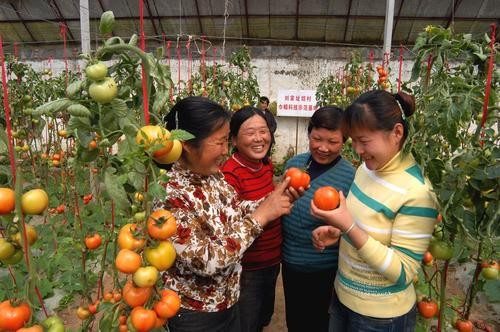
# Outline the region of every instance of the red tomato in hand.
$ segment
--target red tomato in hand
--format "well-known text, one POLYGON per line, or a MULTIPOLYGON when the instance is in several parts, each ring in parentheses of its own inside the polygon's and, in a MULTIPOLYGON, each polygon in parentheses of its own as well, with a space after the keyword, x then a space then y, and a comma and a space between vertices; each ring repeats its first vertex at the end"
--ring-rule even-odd
POLYGON ((310 175, 296 167, 291 167, 286 171, 285 176, 286 177, 290 177, 291 179, 289 183, 289 187, 293 187, 296 191, 297 190, 301 187, 305 189, 309 186, 310 182, 310 175))
POLYGON ((340 199, 338 191, 334 188, 330 186, 324 186, 315 191, 313 198, 313 202, 319 209, 324 210, 332 210, 338 207, 339 203, 340 203, 340 199))

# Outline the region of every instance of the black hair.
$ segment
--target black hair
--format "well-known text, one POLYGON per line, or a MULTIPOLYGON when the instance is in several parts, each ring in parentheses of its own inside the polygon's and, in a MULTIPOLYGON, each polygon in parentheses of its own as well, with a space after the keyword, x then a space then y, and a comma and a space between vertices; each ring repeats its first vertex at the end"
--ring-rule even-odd
POLYGON ((371 130, 376 130, 391 131, 397 123, 402 123, 404 130, 402 143, 408 137, 408 126, 406 118, 412 115, 415 111, 415 98, 411 95, 401 92, 392 94, 384 90, 373 90, 361 94, 351 105, 347 107, 344 117, 343 126, 347 133, 354 128, 365 128, 371 130))
MULTIPOLYGON (((342 130, 343 110, 336 106, 325 106, 316 110, 313 114, 309 121, 307 129, 308 134, 310 134, 314 128, 322 128, 333 131, 338 130, 342 130)), ((344 142, 346 138, 345 135, 343 135, 344 142)))
POLYGON ((264 96, 262 96, 259 98, 259 102, 264 103, 262 102, 266 102, 269 106, 270 101, 268 97, 264 96))
MULTIPOLYGON (((270 132, 271 140, 270 150, 274 140, 273 134, 270 129, 269 124, 265 116, 262 111, 257 108, 250 106, 245 106, 233 114, 231 118, 230 125, 230 137, 233 138, 237 136, 241 127, 243 123, 253 116, 257 115, 264 119, 270 132)), ((267 164, 269 162, 267 156, 262 161, 267 164)), ((235 146, 233 152, 238 150, 235 146)))
POLYGON ((205 97, 191 96, 183 99, 176 103, 164 118, 167 130, 181 129, 187 131, 196 137, 185 142, 196 148, 200 147, 203 140, 222 127, 226 123, 230 121, 231 113, 225 109, 219 104, 205 97))

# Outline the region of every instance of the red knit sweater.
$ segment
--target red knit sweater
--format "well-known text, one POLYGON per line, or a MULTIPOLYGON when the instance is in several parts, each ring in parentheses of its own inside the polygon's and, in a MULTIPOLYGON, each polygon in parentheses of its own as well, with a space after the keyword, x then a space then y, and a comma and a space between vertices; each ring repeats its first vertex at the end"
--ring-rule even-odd
MULTIPOLYGON (((272 163, 267 164, 259 163, 253 163, 246 160, 237 153, 235 153, 224 164, 221 169, 228 183, 233 186, 236 191, 242 200, 256 200, 260 199, 273 191, 274 187, 273 178, 273 167, 272 163)), ((281 221, 279 218, 269 223, 264 229, 264 232, 254 242, 245 253, 242 260, 243 269, 250 270, 255 270, 260 269, 278 264, 281 260, 281 246, 282 240, 281 225, 281 221)))

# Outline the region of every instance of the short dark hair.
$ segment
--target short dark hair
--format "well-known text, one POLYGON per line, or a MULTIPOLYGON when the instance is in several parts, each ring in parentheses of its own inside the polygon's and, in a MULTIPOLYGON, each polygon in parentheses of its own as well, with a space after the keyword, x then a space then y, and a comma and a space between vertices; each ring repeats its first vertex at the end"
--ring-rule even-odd
MULTIPOLYGON (((309 121, 307 129, 309 135, 314 128, 322 128, 333 131, 338 130, 342 130, 343 110, 336 106, 325 106, 316 110, 313 114, 309 121)), ((346 137, 343 133, 344 142, 346 137)))
POLYGON ((404 128, 403 141, 408 137, 408 125, 405 118, 411 116, 415 111, 415 98, 411 95, 401 92, 392 94, 384 90, 373 90, 361 94, 346 110, 343 122, 343 126, 348 134, 354 128, 365 128, 373 130, 391 131, 396 123, 402 123, 404 128))
POLYGON ((225 109, 219 104, 205 97, 191 96, 183 99, 176 103, 164 118, 167 130, 182 129, 190 133, 196 137, 186 142, 194 147, 199 148, 203 140, 222 127, 226 123, 230 121, 231 113, 225 109))
POLYGON ((262 102, 266 102, 269 106, 270 101, 268 97, 264 96, 262 96, 259 98, 259 102, 264 103, 262 102))

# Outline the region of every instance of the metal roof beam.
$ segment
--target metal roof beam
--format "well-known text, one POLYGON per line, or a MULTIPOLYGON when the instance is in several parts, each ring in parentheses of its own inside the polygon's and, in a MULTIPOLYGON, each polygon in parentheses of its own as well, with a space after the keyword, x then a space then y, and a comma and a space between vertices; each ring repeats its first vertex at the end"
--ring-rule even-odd
POLYGON ((195 5, 198 18, 198 22, 200 31, 203 36, 204 33, 203 28, 201 20, 199 7, 198 0, 195 0, 195 5))
POLYGON ((149 14, 149 19, 150 17, 151 22, 155 35, 158 35, 158 31, 154 22, 154 20, 148 0, 145 1, 147 10, 149 14))
POLYGON ((10 4, 12 8, 21 22, 21 23, 29 35, 32 40, 35 41, 37 41, 36 40, 33 34, 26 24, 26 23, 23 19, 19 13, 19 12, 15 6, 14 3, 10 2, 10 4))
POLYGON ((446 25, 445 28, 448 28, 453 21, 454 19, 454 15, 460 4, 461 4, 462 0, 454 0, 454 4, 455 5, 451 6, 451 12, 446 25))
POLYGON ((60 9, 55 0, 49 0, 49 3, 51 7, 55 13, 59 21, 59 22, 63 22, 66 27, 68 34, 69 35, 71 39, 75 39, 67 23, 67 21, 62 14, 61 10, 60 9))
POLYGON ((392 34, 394 35, 396 28, 397 25, 399 21, 401 12, 403 7, 404 3, 405 0, 401 0, 401 1, 398 11, 395 21, 394 25, 393 26, 392 34))
POLYGON ((346 22, 344 31, 343 40, 345 43, 346 39, 346 38, 348 27, 350 15, 352 3, 352 0, 349 0, 347 16, 346 17, 346 22))

